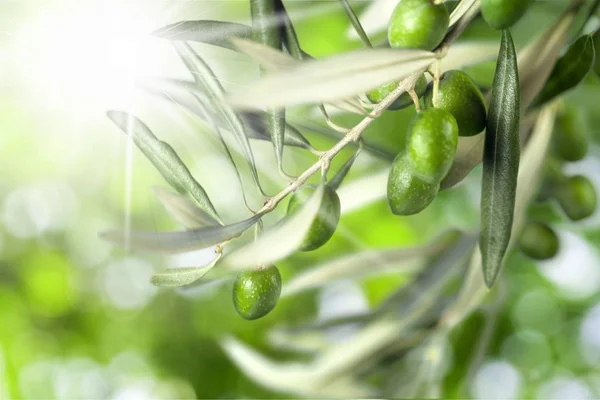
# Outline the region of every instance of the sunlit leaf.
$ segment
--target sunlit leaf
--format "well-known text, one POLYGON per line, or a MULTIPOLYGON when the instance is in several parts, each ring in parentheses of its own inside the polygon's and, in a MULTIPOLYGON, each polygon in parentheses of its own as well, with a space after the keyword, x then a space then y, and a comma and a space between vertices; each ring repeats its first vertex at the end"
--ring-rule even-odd
POLYGON ((281 51, 250 40, 234 39, 232 42, 237 50, 247 55, 259 63, 264 68, 269 71, 277 71, 290 68, 296 66, 302 62, 281 51))
POLYGON ((429 66, 435 58, 434 54, 428 51, 411 49, 363 49, 318 60, 306 61, 295 67, 269 75, 246 88, 230 95, 229 99, 232 104, 241 109, 259 109, 263 107, 282 107, 288 105, 307 103, 318 103, 334 101, 368 91, 390 81, 398 80, 429 66))
POLYGON ((454 26, 467 11, 476 4, 477 0, 460 0, 458 4, 452 11, 450 15, 449 26, 450 28, 454 26))
POLYGON ((238 144, 241 152, 244 156, 246 160, 252 176, 258 190, 263 193, 256 168, 253 154, 244 125, 239 117, 233 110, 224 100, 224 89, 211 69, 197 53, 185 42, 172 42, 180 57, 193 77, 194 81, 203 89, 211 102, 212 106, 217 108, 230 127, 229 131, 232 133, 238 144))
POLYGON ((445 178, 442 181, 440 185, 440 190, 449 189, 464 179, 474 167, 478 165, 482 160, 485 137, 485 132, 478 135, 467 137, 459 137, 456 155, 453 164, 445 178))
POLYGON ((114 243, 125 246, 129 246, 134 250, 155 253, 177 253, 201 249, 216 245, 232 239, 239 236, 245 231, 258 222, 262 215, 258 214, 251 218, 234 224, 222 226, 213 226, 184 231, 170 232, 110 231, 101 233, 101 237, 114 243))
POLYGON ((194 267, 172 268, 165 271, 153 274, 150 280, 151 283, 156 286, 167 287, 178 287, 190 285, 204 276, 215 266, 219 259, 218 257, 207 266, 199 267, 194 267))
POLYGON ((365 44, 369 47, 372 47, 371 43, 366 33, 361 24, 359 19, 352 8, 348 0, 339 0, 352 26, 356 32, 363 42, 365 44))
POLYGON ((154 32, 153 35, 170 40, 177 40, 198 42, 210 44, 230 49, 235 50, 230 40, 233 38, 239 38, 250 39, 252 35, 252 28, 246 25, 235 23, 221 21, 205 20, 196 20, 194 21, 183 21, 168 25, 154 32))
POLYGON ((492 91, 492 99, 489 111, 484 149, 481 212, 481 225, 480 244, 484 277, 488 287, 492 286, 500 270, 511 236, 520 154, 519 122, 520 112, 520 100, 519 79, 516 54, 509 31, 504 29, 492 91))
MULTIPOLYGON (((360 15, 360 19, 363 27, 367 34, 373 35, 385 31, 388 26, 389 18, 398 3, 398 0, 375 0, 368 3, 368 5, 360 15)), ((348 36, 354 38, 359 38, 356 32, 351 26, 348 30, 348 36)))
POLYGON ((307 201, 300 211, 286 218, 282 224, 271 229, 265 232, 255 241, 241 248, 234 251, 225 257, 223 261, 223 265, 232 270, 242 269, 252 267, 258 265, 268 265, 284 258, 298 249, 303 242, 315 217, 318 214, 324 189, 323 185, 319 187, 307 201))
POLYGON ((207 213, 198 207, 192 202, 183 196, 166 190, 156 186, 153 190, 154 194, 161 203, 169 215, 177 222, 186 228, 191 229, 214 225, 218 225, 219 223, 207 213))
POLYGON ((413 272, 418 269, 421 263, 443 250, 457 235, 457 231, 450 231, 439 236, 423 246, 407 248, 372 250, 346 255, 340 258, 315 266, 296 276, 283 286, 282 297, 293 295, 308 290, 319 287, 330 282, 345 278, 354 278, 392 271, 413 272), (364 267, 369 264, 369 268, 364 267))
POLYGON ((158 139, 144 123, 136 117, 128 113, 120 111, 108 111, 107 115, 117 126, 127 134, 131 136, 136 145, 153 164, 165 179, 173 188, 179 192, 188 194, 196 201, 198 205, 212 217, 221 223, 220 217, 219 217, 207 194, 200 184, 195 180, 188 169, 179 157, 175 151, 169 144, 158 139))

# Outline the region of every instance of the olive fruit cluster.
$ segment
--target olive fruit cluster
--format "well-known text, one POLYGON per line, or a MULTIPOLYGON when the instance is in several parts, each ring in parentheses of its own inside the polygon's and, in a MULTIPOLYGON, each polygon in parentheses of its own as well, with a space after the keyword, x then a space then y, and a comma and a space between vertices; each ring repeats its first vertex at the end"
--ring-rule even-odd
POLYGON ((407 147, 405 152, 399 154, 394 160, 388 177, 387 196, 390 207, 393 213, 399 215, 410 215, 420 212, 432 202, 439 189, 441 181, 449 171, 455 156, 458 139, 458 128, 456 120, 450 112, 437 108, 429 108, 416 114, 408 127, 407 136, 407 147))
POLYGON ((440 78, 437 96, 434 103, 433 82, 429 85, 424 95, 425 110, 417 113, 408 127, 406 151, 398 155, 393 162, 388 179, 387 194, 390 207, 394 214, 409 215, 420 212, 432 202, 438 192, 441 182, 448 172, 454 160, 459 136, 473 136, 483 131, 486 125, 486 108, 482 93, 470 77, 462 71, 455 70, 444 73, 440 78))
POLYGON ((519 249, 528 257, 535 260, 546 260, 552 258, 558 253, 559 247, 559 240, 557 234, 546 224, 537 221, 533 221, 526 224, 519 237, 519 249))

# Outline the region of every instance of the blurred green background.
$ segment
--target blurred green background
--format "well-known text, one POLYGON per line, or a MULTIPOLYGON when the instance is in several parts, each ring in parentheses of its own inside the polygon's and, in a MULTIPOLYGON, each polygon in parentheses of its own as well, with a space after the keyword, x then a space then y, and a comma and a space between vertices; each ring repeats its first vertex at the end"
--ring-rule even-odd
MULTIPOLYGON (((232 222, 246 216, 235 176, 207 129, 178 105, 158 100, 135 86, 136 80, 158 77, 189 78, 168 42, 149 36, 149 32, 182 19, 249 20, 246 1, 0 0, 0 398, 113 398, 124 399, 169 398, 293 397, 295 393, 279 393, 249 380, 222 351, 218 340, 231 335, 277 360, 294 359, 295 353, 275 347, 266 333, 277 324, 308 322, 320 317, 370 309, 407 279, 399 274, 342 282, 281 301, 275 311, 262 320, 248 323, 237 316, 232 306, 229 283, 201 289, 158 289, 149 283, 150 274, 168 267, 205 265, 212 257, 212 249, 170 257, 148 256, 113 247, 97 238, 100 230, 125 226, 154 230, 178 230, 149 190, 153 185, 166 186, 159 175, 105 116, 106 109, 131 109, 178 150, 226 220, 232 222)), ((514 251, 505 268, 506 294, 494 318, 490 345, 477 368, 471 370, 475 340, 483 334, 483 316, 477 313, 453 333, 450 366, 444 384, 446 397, 509 398, 600 398, 600 213, 579 224, 571 224, 551 205, 533 207, 532 215, 552 218, 561 238, 561 253, 553 260, 537 264, 514 251)), ((284 281, 322 261, 364 249, 408 246, 425 243, 437 233, 451 227, 474 230, 478 224, 479 173, 476 169, 461 187, 440 194, 430 208, 415 217, 392 217, 383 198, 346 211, 333 240, 317 252, 294 255, 280 265, 284 281)), ((305 51, 320 57, 361 46, 349 33, 349 25, 338 3, 333 1, 286 2, 305 51)), ((600 190, 600 79, 589 74, 584 85, 568 95, 566 100, 584 109, 593 146, 587 159, 567 166, 569 174, 586 173, 600 190)), ((248 58, 230 51, 197 45, 230 91, 257 77, 258 67, 248 58)), ((403 128, 414 110, 386 114, 366 132, 369 143, 392 153, 403 147, 403 128)), ((551 23, 563 8, 563 2, 537 2, 513 31, 519 48, 551 23)), ((258 164, 271 193, 286 183, 281 177, 268 176, 274 164, 270 143, 254 143, 258 164)), ((366 153, 350 176, 354 180, 380 171, 385 163, 366 153)), ((295 149, 285 153, 289 171, 300 172, 315 158, 295 149)), ((465 33, 465 40, 498 40, 498 35, 479 20, 465 33)), ((490 81, 489 67, 472 69, 479 83, 490 81)), ((317 148, 326 149, 334 141, 307 133, 317 148)), ((356 118, 340 115, 335 120, 348 125, 356 118)), ((356 2, 357 11, 367 7, 367 2, 356 2)), ((307 110, 297 110, 298 118, 306 118, 307 110)))

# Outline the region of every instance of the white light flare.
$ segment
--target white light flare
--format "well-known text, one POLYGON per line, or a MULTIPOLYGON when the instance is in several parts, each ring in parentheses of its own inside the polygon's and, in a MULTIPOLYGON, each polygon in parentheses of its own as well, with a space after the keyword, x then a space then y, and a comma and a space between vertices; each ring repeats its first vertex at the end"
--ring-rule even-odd
POLYGON ((103 110, 107 108, 130 108, 134 101, 136 80, 163 74, 161 59, 165 59, 160 47, 169 45, 149 34, 160 26, 163 18, 150 14, 150 7, 140 4, 136 6, 128 2, 97 1, 65 6, 52 12, 46 10, 22 25, 15 38, 16 71, 20 76, 19 82, 27 82, 27 90, 32 101, 39 102, 42 107, 63 111, 103 110))

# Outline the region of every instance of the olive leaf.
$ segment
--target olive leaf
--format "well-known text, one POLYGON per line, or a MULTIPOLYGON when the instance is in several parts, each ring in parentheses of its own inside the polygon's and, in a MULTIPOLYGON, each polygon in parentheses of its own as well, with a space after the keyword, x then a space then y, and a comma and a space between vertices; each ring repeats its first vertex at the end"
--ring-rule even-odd
POLYGON ((179 192, 189 194, 203 210, 220 223, 222 222, 203 187, 195 180, 188 169, 172 147, 167 143, 160 140, 153 134, 149 127, 136 117, 126 112, 120 111, 108 111, 107 115, 122 131, 131 136, 134 142, 143 153, 153 164, 159 172, 172 187, 179 192))
POLYGON ((339 188, 348 173, 352 167, 355 161, 360 154, 362 149, 362 141, 359 141, 360 145, 356 151, 344 164, 337 172, 332 179, 328 182, 328 186, 335 191, 339 188))
POLYGON ((220 224, 206 212, 197 206, 192 202, 183 196, 176 193, 171 192, 159 187, 155 187, 153 190, 155 196, 161 203, 169 215, 177 222, 186 228, 191 229, 214 225, 220 224))
POLYGON ((275 0, 275 4, 281 24, 281 35, 286 49, 295 59, 300 60, 308 58, 312 58, 310 55, 303 51, 300 45, 294 26, 282 0, 275 0))
POLYGON ((469 9, 474 6, 477 0, 461 0, 458 4, 452 11, 450 15, 449 22, 449 27, 452 28, 469 9))
POLYGON ((516 54, 509 30, 504 30, 492 89, 492 99, 488 116, 484 149, 481 210, 481 224, 480 245, 485 283, 488 287, 492 286, 499 272, 511 237, 520 154, 519 122, 520 110, 520 96, 518 71, 516 54))
POLYGON ((190 41, 210 44, 229 49, 235 50, 230 40, 232 38, 241 38, 248 39, 252 37, 252 28, 246 25, 230 22, 207 20, 196 20, 192 21, 182 21, 163 27, 152 33, 155 36, 170 40, 175 40, 190 41))
POLYGON ((400 272, 414 272, 420 270, 424 261, 445 249, 457 236, 457 231, 448 231, 439 235, 428 243, 419 247, 372 250, 347 255, 311 268, 297 275, 284 285, 281 296, 285 297, 297 294, 343 278, 353 278, 393 271, 400 272), (365 268, 365 265, 370 265, 370 268, 365 268))
POLYGON ((472 169, 482 161, 483 151, 485 139, 485 131, 484 133, 469 137, 459 137, 455 159, 447 175, 442 181, 440 185, 440 190, 448 189, 460 182, 472 171, 472 169))
POLYGON ((224 90, 218 79, 210 68, 198 54, 185 42, 173 42, 174 47, 196 83, 198 85, 203 88, 210 101, 213 106, 218 107, 219 111, 229 126, 230 130, 237 142, 240 149, 246 160, 254 182, 259 191, 264 195, 259 179, 255 163, 253 154, 244 125, 239 117, 233 110, 224 100, 224 90))
MULTIPOLYGON (((362 11, 360 18, 363 28, 369 34, 374 35, 387 30, 389 18, 398 2, 394 0, 376 0, 369 2, 368 6, 362 11)), ((347 35, 352 38, 358 38, 356 30, 351 27, 349 27, 347 35)))
POLYGON ((100 234, 101 237, 116 244, 130 246, 133 250, 160 253, 177 253, 201 249, 216 245, 232 239, 239 236, 245 231, 258 222, 263 214, 257 214, 250 218, 234 224, 221 226, 212 226, 189 230, 172 232, 112 231, 104 232, 100 234))
POLYGON ((373 47, 364 29, 361 24, 359 19, 350 5, 348 0, 339 0, 339 1, 343 8, 352 26, 360 38, 367 47, 373 47))
MULTIPOLYGON (((180 106, 206 122, 215 122, 220 129, 226 130, 230 127, 227 122, 222 116, 207 108, 201 105, 209 101, 205 93, 192 82, 174 79, 154 79, 138 83, 138 87, 172 104, 180 106)), ((271 140, 270 136, 266 133, 265 116, 263 112, 246 112, 238 115, 246 128, 245 132, 250 139, 269 141, 271 140)), ((302 148, 313 152, 316 151, 309 142, 298 129, 286 122, 284 141, 284 145, 302 148)))
POLYGON ((532 107, 538 106, 571 89, 579 84, 590 70, 594 64, 595 57, 594 42, 591 35, 583 35, 571 45, 565 54, 556 63, 544 87, 532 103, 532 107))
POLYGON ((281 107, 298 104, 331 102, 365 92, 393 80, 398 80, 428 67, 435 58, 434 52, 412 49, 363 49, 316 60, 305 61, 295 67, 268 75, 244 89, 229 96, 230 103, 240 109, 259 109, 263 107, 281 107))
POLYGON ((163 287, 179 287, 189 285, 197 281, 210 272, 219 260, 220 256, 217 256, 209 265, 201 267, 188 267, 172 268, 152 275, 150 281, 153 285, 163 287))
POLYGON ((281 224, 262 234, 258 239, 251 243, 234 251, 226 256, 223 261, 223 266, 231 270, 237 270, 254 267, 258 265, 268 265, 289 255, 300 247, 314 220, 319 211, 324 190, 324 186, 320 185, 318 188, 306 202, 302 209, 293 215, 286 218, 281 224))

